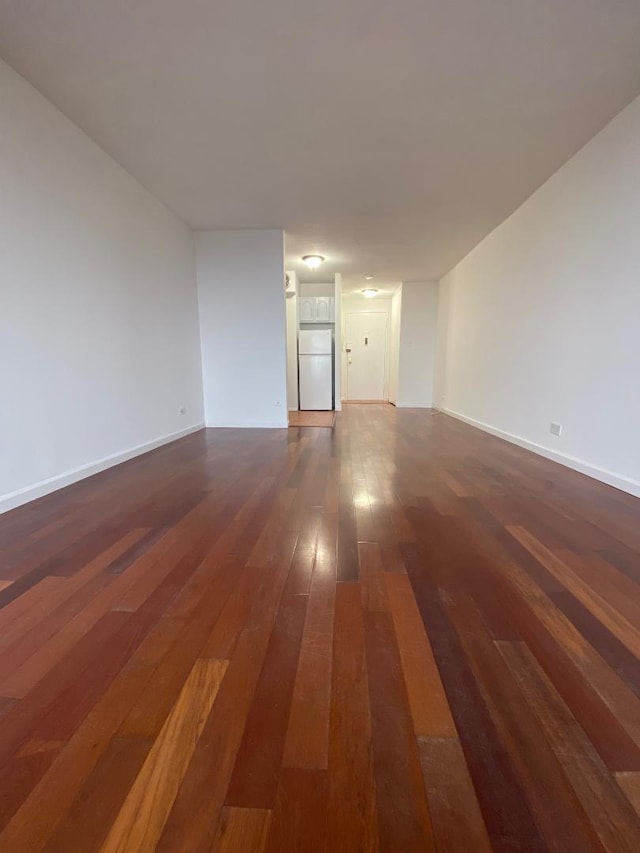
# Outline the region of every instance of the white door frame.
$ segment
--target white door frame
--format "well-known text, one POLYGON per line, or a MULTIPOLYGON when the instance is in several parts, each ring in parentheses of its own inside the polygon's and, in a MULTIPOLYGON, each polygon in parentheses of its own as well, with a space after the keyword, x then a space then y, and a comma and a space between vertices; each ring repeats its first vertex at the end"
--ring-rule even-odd
POLYGON ((342 389, 345 395, 342 400, 349 403, 348 388, 348 378, 346 344, 346 331, 347 319, 350 314, 360 316, 366 314, 376 314, 385 316, 384 368, 383 366, 383 402, 388 402, 389 372, 389 315, 388 311, 378 311, 374 310, 360 311, 349 311, 348 309, 342 313, 342 389))

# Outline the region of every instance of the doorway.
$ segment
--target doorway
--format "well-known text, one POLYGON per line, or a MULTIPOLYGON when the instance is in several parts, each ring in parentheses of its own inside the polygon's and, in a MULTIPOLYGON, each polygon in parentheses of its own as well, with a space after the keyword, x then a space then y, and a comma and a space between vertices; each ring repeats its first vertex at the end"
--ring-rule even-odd
POLYGON ((358 312, 356 313, 347 313, 345 319, 345 340, 346 380, 345 399, 352 401, 382 401, 386 399, 387 314, 380 312, 358 312))

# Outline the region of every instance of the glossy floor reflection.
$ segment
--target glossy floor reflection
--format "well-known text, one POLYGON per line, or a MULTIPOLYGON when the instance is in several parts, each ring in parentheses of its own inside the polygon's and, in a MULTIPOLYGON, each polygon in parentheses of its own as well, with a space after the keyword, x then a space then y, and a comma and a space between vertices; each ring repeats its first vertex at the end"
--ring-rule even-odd
POLYGON ((196 434, 0 517, 0 849, 9 851, 176 850, 257 851, 543 851, 638 851, 640 794, 640 501, 441 415, 380 405, 349 405, 338 417, 335 429, 211 430, 196 434))

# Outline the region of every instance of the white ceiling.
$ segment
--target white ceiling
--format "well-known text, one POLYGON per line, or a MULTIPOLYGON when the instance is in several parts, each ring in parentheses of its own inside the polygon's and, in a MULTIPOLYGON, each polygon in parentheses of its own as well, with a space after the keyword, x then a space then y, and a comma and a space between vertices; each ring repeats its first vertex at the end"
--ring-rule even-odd
POLYGON ((328 259, 315 278, 326 281, 335 270, 343 273, 346 289, 361 289, 365 272, 375 275, 374 285, 384 290, 400 280, 439 278, 640 91, 640 0, 105 0, 0 0, 0 55, 193 228, 283 227, 287 235, 287 265, 311 280, 298 263, 299 255, 317 250, 328 259))

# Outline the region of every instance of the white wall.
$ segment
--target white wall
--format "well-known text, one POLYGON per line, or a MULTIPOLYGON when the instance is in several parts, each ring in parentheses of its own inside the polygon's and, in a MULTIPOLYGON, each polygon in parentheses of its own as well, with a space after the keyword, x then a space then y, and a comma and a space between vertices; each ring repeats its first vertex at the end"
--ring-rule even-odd
POLYGON ((34 89, 0 61, 0 101, 2 108, 0 155, 0 512, 32 499, 201 425, 203 418, 193 240, 189 230, 34 89))
POLYGON ((393 295, 391 303, 389 344, 390 351, 389 360, 389 401, 395 404, 397 403, 398 391, 399 357, 401 322, 402 298, 402 286, 401 284, 393 295))
POLYGON ((334 408, 337 412, 342 409, 342 308, 343 303, 342 290, 342 274, 336 273, 334 277, 335 320, 334 329, 334 408))
POLYGON ((433 403, 433 391, 436 356, 436 345, 438 314, 438 282, 403 282, 402 286, 397 381, 397 391, 396 406, 401 407, 431 407, 433 403))
POLYGON ((303 282, 299 284, 299 292, 302 297, 334 297, 335 293, 335 281, 325 283, 313 282, 303 282))
POLYGON ((241 427, 287 427, 285 280, 282 230, 238 230, 196 232, 196 249, 206 426, 241 427))
POLYGON ((444 408, 477 424, 640 496, 640 100, 635 100, 454 269, 442 282, 443 310, 449 305, 450 318, 441 322, 441 332, 448 324, 448 340, 439 347, 447 353, 443 388, 444 408), (563 424, 560 438, 549 434, 551 421, 563 424))
POLYGON ((451 288, 448 284, 448 279, 443 279, 438 286, 438 310, 436 340, 436 359, 434 373, 433 406, 439 409, 445 409, 446 370, 448 362, 448 348, 450 337, 449 333, 451 322, 451 288))
POLYGON ((299 321, 298 312, 298 293, 300 285, 295 271, 287 271, 290 282, 286 295, 286 367, 287 389, 287 407, 289 411, 297 410, 299 406, 298 371, 298 353, 297 349, 299 321))

